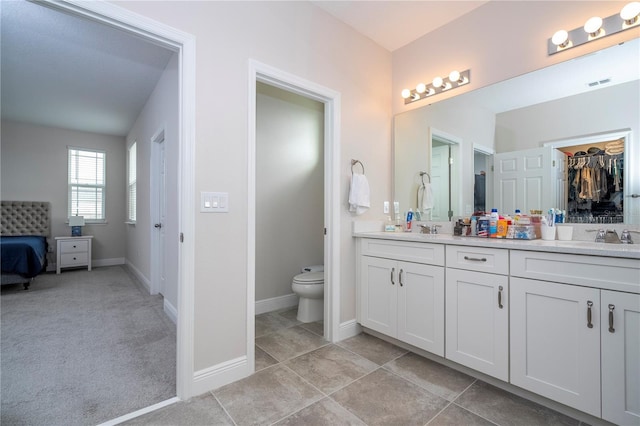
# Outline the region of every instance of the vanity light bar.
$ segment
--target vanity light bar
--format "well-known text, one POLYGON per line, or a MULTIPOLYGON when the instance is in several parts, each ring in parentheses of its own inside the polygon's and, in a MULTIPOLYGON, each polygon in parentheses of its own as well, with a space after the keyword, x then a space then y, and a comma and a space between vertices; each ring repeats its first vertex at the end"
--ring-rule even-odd
POLYGON ((446 78, 439 77, 435 77, 430 84, 419 83, 414 90, 406 89, 402 90, 402 96, 406 105, 416 101, 456 88, 469 83, 470 81, 470 70, 466 70, 461 72, 454 70, 446 78))
POLYGON ((584 26, 574 29, 570 31, 562 30, 557 31, 552 37, 548 39, 548 55, 552 55, 559 52, 587 43, 591 41, 632 28, 640 28, 640 2, 630 2, 623 8, 619 14, 612 15, 604 19, 596 16, 587 20, 584 26))

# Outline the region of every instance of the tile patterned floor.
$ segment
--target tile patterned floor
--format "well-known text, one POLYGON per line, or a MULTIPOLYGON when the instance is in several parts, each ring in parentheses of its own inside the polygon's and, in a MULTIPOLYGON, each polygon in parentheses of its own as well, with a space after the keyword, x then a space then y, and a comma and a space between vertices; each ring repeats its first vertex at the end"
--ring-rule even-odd
POLYGON ((302 324, 295 319, 295 310, 286 310, 256 316, 256 374, 188 401, 175 404, 128 422, 133 425, 351 425, 433 425, 580 425, 579 421, 509 393, 469 376, 409 352, 372 336, 363 334, 332 345, 322 338, 323 323, 302 324))

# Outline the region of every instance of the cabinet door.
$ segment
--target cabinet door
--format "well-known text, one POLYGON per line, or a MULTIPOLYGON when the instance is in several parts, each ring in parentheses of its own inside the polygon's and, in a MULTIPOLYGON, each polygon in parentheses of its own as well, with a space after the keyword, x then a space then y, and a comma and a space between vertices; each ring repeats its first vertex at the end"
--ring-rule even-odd
POLYGON ((403 341, 440 356, 444 356, 444 268, 435 266, 403 262, 399 262, 398 283, 398 321, 397 338, 403 341))
POLYGON ((361 294, 360 298, 361 308, 361 325, 393 337, 396 337, 397 293, 397 287, 398 269, 396 261, 380 258, 361 256, 361 294))
POLYGON ((602 303, 601 307, 602 379, 602 418, 617 424, 632 425, 640 425, 640 295, 602 290, 601 295, 602 303))
POLYGON ((508 276, 446 268, 446 358, 505 381, 508 380, 508 276))
POLYGON ((511 383, 518 386, 593 415, 600 417, 600 290, 590 288, 511 277, 511 313, 510 317, 511 331, 511 383))

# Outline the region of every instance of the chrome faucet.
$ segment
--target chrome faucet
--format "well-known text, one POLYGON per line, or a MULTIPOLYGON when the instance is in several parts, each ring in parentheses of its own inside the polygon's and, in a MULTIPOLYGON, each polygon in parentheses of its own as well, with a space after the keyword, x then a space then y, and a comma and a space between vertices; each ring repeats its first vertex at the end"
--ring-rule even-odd
POLYGON ((431 224, 433 225, 426 225, 422 224, 420 225, 421 229, 421 233, 426 234, 438 234, 437 228, 441 226, 442 225, 431 224))

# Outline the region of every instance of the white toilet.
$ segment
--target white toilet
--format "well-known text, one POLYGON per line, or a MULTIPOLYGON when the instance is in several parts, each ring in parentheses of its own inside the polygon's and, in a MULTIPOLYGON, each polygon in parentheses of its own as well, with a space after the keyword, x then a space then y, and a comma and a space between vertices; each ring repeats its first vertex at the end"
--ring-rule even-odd
POLYGON ((297 317, 298 321, 305 323, 318 321, 323 319, 324 309, 324 265, 315 265, 302 268, 302 273, 295 276, 292 282, 292 289, 295 294, 299 296, 299 301, 297 317))

